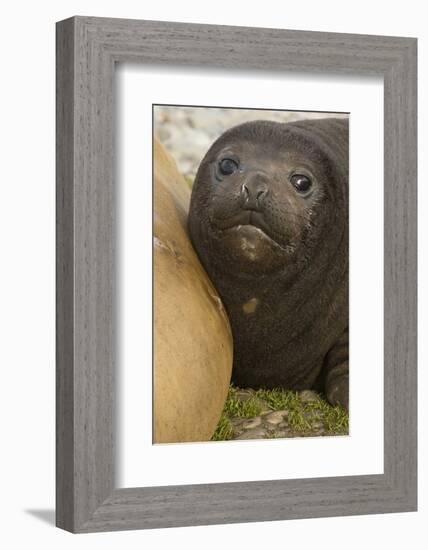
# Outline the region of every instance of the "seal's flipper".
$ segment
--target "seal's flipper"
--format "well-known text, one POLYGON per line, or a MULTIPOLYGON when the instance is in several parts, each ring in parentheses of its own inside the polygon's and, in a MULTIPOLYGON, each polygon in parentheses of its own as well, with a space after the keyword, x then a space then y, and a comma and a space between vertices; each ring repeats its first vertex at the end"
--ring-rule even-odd
POLYGON ((328 400, 333 406, 340 405, 349 411, 349 332, 347 328, 327 354, 324 367, 325 371, 325 393, 328 400))

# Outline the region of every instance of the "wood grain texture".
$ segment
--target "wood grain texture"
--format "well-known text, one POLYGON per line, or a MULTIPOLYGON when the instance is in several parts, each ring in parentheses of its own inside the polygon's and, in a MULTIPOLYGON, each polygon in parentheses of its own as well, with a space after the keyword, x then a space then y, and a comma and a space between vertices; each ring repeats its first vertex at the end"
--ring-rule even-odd
POLYGON ((57 525, 72 532, 82 532, 287 519, 294 518, 411 511, 416 509, 416 176, 416 39, 143 21, 77 17, 57 23, 57 525), (384 77, 385 109, 385 281, 385 419, 384 434, 385 466, 383 475, 123 489, 114 488, 115 426, 114 417, 115 315, 115 207, 113 106, 114 63, 119 61, 146 64, 183 65, 221 70, 325 72, 360 75, 375 74, 384 77))
POLYGON ((74 34, 74 24, 63 25, 61 32, 57 33, 56 51, 58 68, 56 75, 57 108, 56 115, 56 290, 56 465, 56 495, 57 525, 67 529, 73 529, 74 490, 73 483, 74 461, 73 452, 74 446, 73 427, 74 405, 74 385, 73 381, 74 363, 73 341, 74 327, 73 304, 74 286, 73 273, 74 257, 73 234, 74 215, 73 208, 74 197, 73 176, 74 143, 73 139, 74 129, 74 111, 71 99, 74 86, 74 57, 73 52, 74 34))

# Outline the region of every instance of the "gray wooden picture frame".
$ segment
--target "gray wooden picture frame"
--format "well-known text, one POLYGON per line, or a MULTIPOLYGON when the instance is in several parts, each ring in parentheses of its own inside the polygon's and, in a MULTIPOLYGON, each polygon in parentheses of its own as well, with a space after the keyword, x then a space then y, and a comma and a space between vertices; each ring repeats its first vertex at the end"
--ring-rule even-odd
POLYGON ((417 506, 416 254, 417 90, 417 41, 413 38, 358 35, 82 17, 74 17, 57 23, 57 368, 56 525, 71 532, 85 532, 290 519, 329 516, 414 511, 417 506), (335 72, 339 74, 380 75, 384 80, 384 249, 385 253, 384 276, 384 473, 376 475, 117 489, 114 484, 115 453, 114 378, 115 358, 115 259, 114 104, 114 71, 116 62, 222 68, 257 71, 335 72))

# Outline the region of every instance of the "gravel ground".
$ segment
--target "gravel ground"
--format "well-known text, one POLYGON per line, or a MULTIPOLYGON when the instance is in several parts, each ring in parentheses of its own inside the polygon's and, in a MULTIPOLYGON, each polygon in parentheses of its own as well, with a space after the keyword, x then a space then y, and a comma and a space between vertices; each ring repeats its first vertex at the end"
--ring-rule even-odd
MULTIPOLYGON (((304 418, 307 424, 300 429, 296 429, 290 421, 290 409, 285 409, 272 411, 269 407, 267 402, 260 400, 262 410, 261 414, 257 416, 244 418, 237 416, 231 418, 230 421, 232 425, 232 439, 240 440, 257 439, 285 438, 296 437, 313 437, 331 435, 347 435, 348 432, 347 425, 338 429, 332 433, 328 428, 317 410, 309 410, 304 413, 304 418)), ((309 389, 300 393, 299 397, 303 403, 308 403, 315 402, 321 399, 319 395, 309 389)), ((242 390, 235 395, 239 400, 245 399, 252 393, 247 390, 242 390)))
POLYGON ((171 154, 175 160, 180 171, 189 181, 193 181, 200 162, 211 145, 223 132, 231 127, 244 122, 254 120, 271 120, 281 122, 289 122, 302 119, 313 118, 340 117, 345 119, 348 115, 333 113, 285 111, 268 111, 258 110, 182 107, 175 107, 155 106, 154 111, 154 124, 155 134, 171 154))
POLYGON ((265 390, 242 389, 231 386, 218 427, 212 439, 216 441, 305 437, 311 437, 341 435, 348 435, 349 415, 340 406, 333 407, 317 392, 310 390, 295 392, 281 389, 265 390))

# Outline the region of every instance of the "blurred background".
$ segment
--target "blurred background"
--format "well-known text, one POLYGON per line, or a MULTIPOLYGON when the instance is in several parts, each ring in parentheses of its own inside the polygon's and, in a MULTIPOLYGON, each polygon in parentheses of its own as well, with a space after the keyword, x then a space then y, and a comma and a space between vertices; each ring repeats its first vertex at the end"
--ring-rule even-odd
POLYGON ((255 110, 228 108, 194 107, 178 106, 154 106, 154 133, 175 159, 179 170, 189 183, 193 183, 199 164, 205 154, 213 142, 226 130, 235 125, 252 120, 271 120, 279 122, 288 122, 311 118, 324 118, 328 117, 347 118, 349 114, 337 113, 288 111, 255 110))

